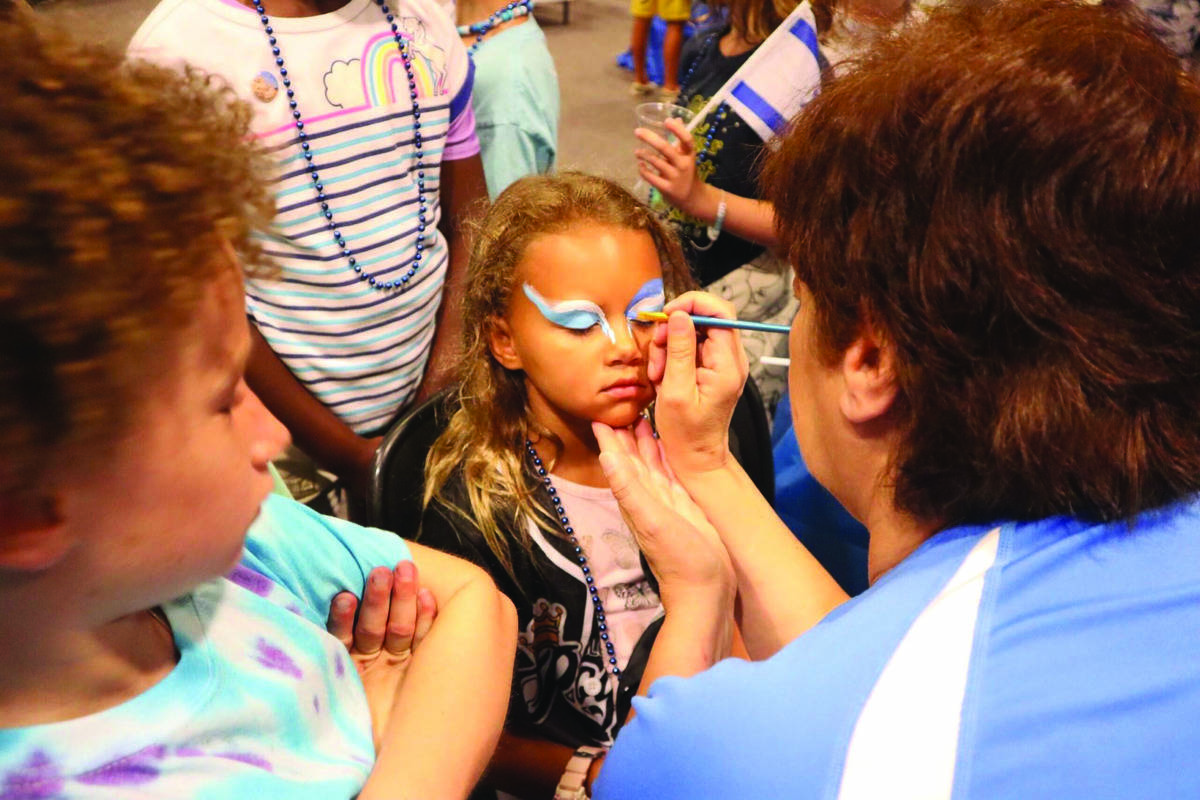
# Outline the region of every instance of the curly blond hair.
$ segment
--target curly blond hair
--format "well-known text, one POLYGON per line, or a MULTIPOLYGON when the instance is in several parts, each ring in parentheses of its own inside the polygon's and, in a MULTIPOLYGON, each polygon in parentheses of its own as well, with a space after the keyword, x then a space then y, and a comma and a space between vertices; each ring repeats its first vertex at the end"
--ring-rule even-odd
POLYGON ((146 64, 124 64, 120 54, 81 45, 11 6, 0 11, 0 48, 5 61, 0 80, 0 294, 0 492, 37 486, 48 469, 80 454, 100 450, 127 434, 145 389, 168 365, 209 284, 232 265, 221 253, 222 241, 229 242, 245 264, 257 264, 260 254, 250 232, 269 223, 273 209, 257 156, 248 141, 250 112, 229 91, 196 72, 180 74, 146 64))
POLYGON ((653 240, 661 261, 665 291, 669 297, 691 288, 692 280, 675 234, 655 214, 612 180, 566 171, 555 176, 534 176, 519 180, 504 191, 474 229, 474 239, 461 309, 464 336, 459 370, 458 407, 426 459, 425 507, 436 502, 477 526, 492 552, 513 578, 510 543, 503 528, 514 530, 522 547, 529 548, 526 520, 532 520, 551 535, 559 535, 556 523, 535 501, 526 479, 522 443, 527 438, 546 438, 558 445, 556 438, 530 418, 523 372, 506 369, 492 355, 489 344, 493 320, 505 317, 515 284, 518 265, 529 243, 538 236, 563 232, 586 223, 647 232, 653 240), (448 482, 460 469, 467 494, 467 507, 462 507, 446 493, 448 482))

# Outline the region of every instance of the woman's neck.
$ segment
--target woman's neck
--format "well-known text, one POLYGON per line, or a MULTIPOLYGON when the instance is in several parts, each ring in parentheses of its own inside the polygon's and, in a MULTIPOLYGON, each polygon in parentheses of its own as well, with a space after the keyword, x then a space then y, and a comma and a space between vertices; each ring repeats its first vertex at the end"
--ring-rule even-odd
POLYGON ((868 559, 867 567, 869 584, 874 584, 876 580, 910 555, 925 541, 940 529, 938 524, 920 521, 896 509, 894 505, 886 504, 876 508, 866 517, 865 524, 869 532, 868 559))

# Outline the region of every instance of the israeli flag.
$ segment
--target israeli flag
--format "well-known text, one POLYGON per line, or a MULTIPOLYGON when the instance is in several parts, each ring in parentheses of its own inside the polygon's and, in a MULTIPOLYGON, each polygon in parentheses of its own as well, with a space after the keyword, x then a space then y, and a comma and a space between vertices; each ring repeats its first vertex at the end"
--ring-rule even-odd
POLYGON ((781 133, 789 121, 819 90, 820 70, 815 19, 809 1, 804 0, 756 50, 745 63, 710 100, 703 110, 693 120, 694 125, 699 124, 722 102, 728 103, 731 109, 765 141, 781 133))

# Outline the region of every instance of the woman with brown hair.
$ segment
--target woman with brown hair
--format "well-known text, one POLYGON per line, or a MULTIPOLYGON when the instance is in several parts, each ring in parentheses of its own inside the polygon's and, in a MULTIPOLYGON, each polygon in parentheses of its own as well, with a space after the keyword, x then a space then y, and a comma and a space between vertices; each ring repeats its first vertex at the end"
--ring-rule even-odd
MULTIPOLYGON (((729 316, 729 306, 703 294, 680 297, 652 347, 650 376, 658 382, 658 433, 674 476, 707 518, 697 526, 668 510, 648 487, 670 485, 644 428, 633 434, 599 429, 607 475, 667 596, 673 580, 693 587, 688 614, 704 604, 714 620, 734 606, 754 664, 727 661, 690 680, 662 680, 639 699, 598 780, 596 797, 1188 797, 1200 795, 1200 728, 1200 439, 1200 87, 1150 35, 1130 8, 1013 0, 988 10, 936 11, 928 22, 887 40, 806 109, 771 160, 764 179, 796 277, 800 308, 790 336, 792 412, 801 449, 812 472, 870 531, 870 590, 848 602, 784 529, 729 455, 723 430, 746 367, 734 336, 714 328, 697 339, 687 312, 729 316)), ((684 677, 711 665, 700 638, 692 657, 673 664, 684 677)))

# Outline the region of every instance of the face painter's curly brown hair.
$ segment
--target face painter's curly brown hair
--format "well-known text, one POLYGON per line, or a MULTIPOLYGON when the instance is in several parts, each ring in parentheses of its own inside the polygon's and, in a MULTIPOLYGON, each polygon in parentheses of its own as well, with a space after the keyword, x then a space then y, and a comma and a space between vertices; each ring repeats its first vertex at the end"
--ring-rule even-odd
POLYGON ((0 492, 35 488, 51 469, 85 453, 100 452, 126 434, 146 388, 168 370, 208 285, 231 265, 220 244, 227 240, 245 264, 257 264, 260 252, 249 234, 270 219, 273 207, 248 137, 249 112, 228 92, 195 72, 182 75, 145 64, 123 65, 119 54, 82 46, 34 21, 33 15, 10 4, 0 11, 0 177, 0 449, 0 492))
POLYGON ((803 111, 764 171, 763 181, 798 279, 808 286, 823 352, 832 364, 868 324, 894 351, 900 398, 895 411, 900 440, 891 466, 896 506, 918 518, 952 524, 1068 514, 1094 520, 1124 519, 1200 491, 1200 86, 1146 30, 1143 16, 1123 2, 1104 7, 1063 0, 1006 0, 989 8, 938 9, 927 22, 880 42, 855 71, 839 78, 803 111))

